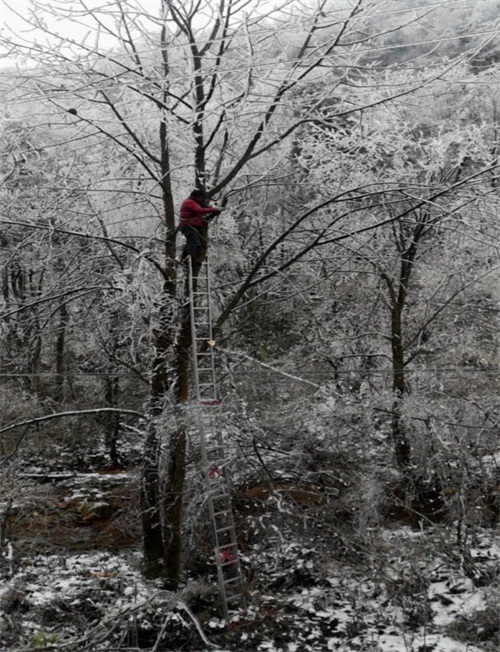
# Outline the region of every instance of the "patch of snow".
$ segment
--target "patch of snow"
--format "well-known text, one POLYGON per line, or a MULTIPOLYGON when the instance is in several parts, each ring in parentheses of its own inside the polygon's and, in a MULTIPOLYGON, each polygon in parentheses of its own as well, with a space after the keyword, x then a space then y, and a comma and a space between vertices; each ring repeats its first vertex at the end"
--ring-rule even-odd
POLYGON ((500 451, 494 452, 496 453, 486 455, 481 458, 482 464, 485 469, 491 472, 491 471, 496 470, 496 471, 500 470, 500 451))

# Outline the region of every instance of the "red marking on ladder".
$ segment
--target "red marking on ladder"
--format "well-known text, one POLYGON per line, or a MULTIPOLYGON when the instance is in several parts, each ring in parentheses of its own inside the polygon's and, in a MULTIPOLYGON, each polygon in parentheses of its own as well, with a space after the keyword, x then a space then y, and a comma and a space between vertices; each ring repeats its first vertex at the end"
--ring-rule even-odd
POLYGON ((223 474, 220 469, 218 469, 214 464, 209 470, 209 478, 214 478, 223 477, 223 474))
POLYGON ((220 550, 220 558, 221 562, 230 562, 235 561, 235 557, 233 554, 231 546, 220 550))
POLYGON ((219 399, 215 399, 211 400, 200 400, 200 405, 209 406, 214 406, 219 405, 223 402, 219 399))

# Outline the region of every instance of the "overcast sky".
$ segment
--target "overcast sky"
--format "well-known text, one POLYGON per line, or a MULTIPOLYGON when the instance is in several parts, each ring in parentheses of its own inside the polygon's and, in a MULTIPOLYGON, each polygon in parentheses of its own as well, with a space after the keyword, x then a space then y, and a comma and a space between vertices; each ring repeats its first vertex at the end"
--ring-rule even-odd
MULTIPOLYGON (((23 21, 21 16, 29 16, 31 4, 29 0, 0 0, 0 28, 3 33, 7 33, 9 28, 15 31, 18 36, 29 42, 34 40, 37 33, 40 39, 40 32, 33 29, 23 21)), ((51 19, 50 14, 43 15, 50 28, 62 35, 69 36, 77 40, 84 37, 88 31, 83 24, 79 25, 73 21, 67 21, 51 19)), ((160 4, 159 0, 136 0, 139 4, 148 9, 152 15, 158 15, 160 4)), ((12 66, 16 62, 7 57, 4 48, 0 52, 0 67, 12 66)), ((100 7, 106 4, 105 0, 86 0, 85 4, 90 9, 100 7)), ((40 5, 45 5, 49 8, 55 5, 61 6, 61 0, 57 4, 50 0, 37 0, 40 5)), ((64 9, 69 9, 72 5, 81 7, 80 3, 69 0, 64 0, 64 9)), ((101 34, 101 44, 106 44, 106 40, 101 34)), ((113 44, 114 40, 109 38, 109 46, 113 44)), ((47 39, 46 35, 41 37, 42 41, 47 39)), ((88 24, 92 24, 91 20, 88 24)))

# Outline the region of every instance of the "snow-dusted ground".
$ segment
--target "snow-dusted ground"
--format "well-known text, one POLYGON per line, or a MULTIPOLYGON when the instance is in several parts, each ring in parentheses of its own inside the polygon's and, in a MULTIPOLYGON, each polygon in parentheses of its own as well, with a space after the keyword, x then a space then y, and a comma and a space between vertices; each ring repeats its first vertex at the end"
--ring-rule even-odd
POLYGON ((341 534, 322 526, 315 531, 280 521, 242 547, 242 564, 248 583, 248 610, 236 616, 229 629, 220 617, 214 571, 208 545, 188 575, 178 596, 163 590, 158 583, 146 581, 141 575, 139 541, 126 530, 137 525, 138 514, 130 497, 136 493, 133 476, 126 474, 106 475, 91 473, 56 481, 54 486, 26 483, 20 496, 17 484, 10 497, 7 484, 2 496, 5 509, 19 505, 28 532, 5 540, 0 555, 0 651, 63 650, 69 652, 125 650, 249 652, 500 652, 500 529, 478 529, 461 533, 459 542, 455 525, 444 524, 417 531, 408 527, 374 529, 364 532, 350 532, 348 523, 341 534), (109 516, 109 505, 120 513, 116 531, 104 531, 100 550, 93 550, 94 538, 73 532, 89 532, 94 524, 109 516), (126 537, 106 549, 115 534, 126 537), (49 528, 55 528, 55 539, 46 535, 49 528), (67 537, 63 545, 58 535, 67 537))
POLYGON ((0 591, 0 650, 55 649, 68 650, 153 649, 158 642, 157 650, 255 650, 261 652, 369 652, 494 652, 500 640, 486 630, 499 604, 500 544, 493 531, 478 531, 475 544, 460 558, 438 530, 418 532, 403 528, 395 531, 386 530, 381 533, 371 569, 328 559, 324 552, 318 555, 314 547, 295 542, 250 551, 244 558, 245 568, 259 568, 261 573, 250 593, 249 608, 228 630, 215 614, 216 606, 196 615, 203 629, 198 630, 193 617, 196 608, 189 603, 196 591, 185 589, 192 597, 185 603, 151 583, 144 582, 139 570, 139 558, 136 551, 121 555, 104 552, 66 555, 37 555, 23 560, 3 582, 0 591))
MULTIPOLYGON (((298 626, 296 641, 282 645, 270 640, 261 642, 255 649, 270 652, 299 652, 303 650, 337 650, 345 652, 373 651, 383 652, 478 652, 486 649, 500 651, 500 628, 495 641, 491 641, 486 630, 500 626, 500 594, 499 590, 500 552, 499 538, 487 530, 477 534, 476 547, 470 547, 464 556, 457 556, 438 530, 417 532, 405 528, 396 531, 384 530, 382 537, 388 549, 392 548, 394 556, 385 558, 383 566, 364 573, 352 566, 325 563, 323 583, 300 588, 280 597, 281 602, 293 608, 298 626), (483 644, 457 640, 465 630, 468 638, 489 639, 483 644), (444 547, 444 555, 439 553, 439 547, 444 547)), ((298 566, 315 573, 315 551, 291 546, 291 556, 297 560, 298 566)), ((276 601, 276 594, 260 597, 270 604, 276 601)))

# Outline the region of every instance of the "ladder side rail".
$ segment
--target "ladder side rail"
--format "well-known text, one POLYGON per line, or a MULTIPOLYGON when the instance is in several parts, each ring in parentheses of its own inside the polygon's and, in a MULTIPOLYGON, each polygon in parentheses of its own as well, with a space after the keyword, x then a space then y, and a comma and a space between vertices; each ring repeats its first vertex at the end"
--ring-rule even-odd
POLYGON ((207 492, 207 498, 220 594, 224 618, 229 624, 230 616, 230 604, 245 608, 245 601, 243 581, 230 494, 231 484, 224 453, 224 439, 221 429, 217 427, 217 414, 219 407, 217 391, 212 321, 210 271, 208 260, 202 265, 195 289, 192 262, 190 257, 187 265, 193 368, 193 376, 198 407, 200 444, 203 467, 204 484, 207 492), (201 338, 196 331, 200 324, 207 330, 201 338))
MULTIPOLYGON (((204 282, 205 280, 206 312, 206 322, 208 325, 208 337, 209 347, 210 374, 213 392, 212 400, 216 401, 218 400, 215 367, 215 357, 214 348, 212 344, 213 340, 212 314, 211 293, 211 278, 209 260, 208 255, 203 266, 205 274, 204 282)), ((203 353, 203 351, 199 351, 198 354, 203 353)))
POLYGON ((207 307, 207 321, 209 325, 209 339, 212 340, 212 335, 213 331, 212 326, 212 320, 211 297, 211 290, 210 273, 209 260, 208 255, 205 261, 205 269, 206 273, 205 280, 205 285, 207 300, 206 309, 207 307))
POLYGON ((196 344, 196 323, 194 305, 193 278, 193 269, 191 256, 187 256, 187 263, 188 285, 188 293, 190 316, 191 338, 192 359, 193 369, 193 375, 196 395, 199 403, 200 398, 199 381, 198 366, 196 344))

